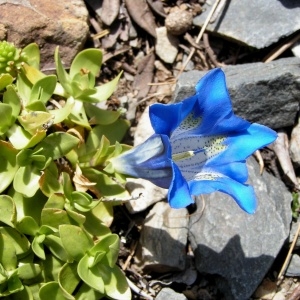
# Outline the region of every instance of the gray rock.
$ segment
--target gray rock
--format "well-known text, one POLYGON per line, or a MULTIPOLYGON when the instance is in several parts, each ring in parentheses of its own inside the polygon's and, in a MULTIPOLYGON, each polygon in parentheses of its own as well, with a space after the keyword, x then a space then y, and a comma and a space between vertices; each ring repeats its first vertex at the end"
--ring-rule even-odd
POLYGON ((173 63, 177 55, 178 51, 178 45, 179 43, 178 38, 168 33, 166 27, 158 27, 160 28, 156 28, 156 33, 157 37, 156 41, 155 50, 156 53, 164 62, 169 63, 173 63))
MULTIPOLYGON (((207 28, 208 30, 243 44, 258 48, 264 48, 276 42, 282 38, 290 35, 300 29, 300 21, 299 17, 300 11, 300 5, 298 0, 248 0, 232 0, 226 2, 225 6, 214 22, 209 24, 207 28)), ((205 20, 212 7, 206 4, 202 8, 206 11, 194 19, 194 25, 199 26, 203 26, 205 20)))
POLYGON ((230 196, 220 193, 212 193, 203 197, 204 202, 199 196, 197 200, 198 210, 190 217, 189 232, 189 237, 195 256, 197 270, 201 273, 214 274, 218 286, 228 299, 244 300, 249 298, 262 280, 288 237, 291 218, 291 212, 290 205, 292 197, 282 182, 265 172, 260 176, 258 165, 252 157, 248 160, 249 176, 249 183, 253 185, 258 199, 258 208, 255 214, 249 215, 241 210, 230 196))
MULTIPOLYGON (((225 66, 223 69, 226 75, 226 80, 228 88, 232 101, 234 110, 236 114, 252 122, 256 122, 274 128, 280 128, 293 125, 298 111, 300 96, 300 58, 285 58, 268 63, 255 63, 230 66, 225 66)), ((182 74, 179 79, 175 92, 174 101, 178 102, 195 93, 194 87, 198 80, 207 72, 191 71, 182 74)))
POLYGON ((285 274, 287 276, 295 277, 299 277, 300 275, 300 256, 296 254, 293 254, 292 256, 289 264, 285 274))
POLYGON ((163 288, 157 295, 155 299, 156 300, 164 300, 168 299, 177 300, 186 300, 187 298, 182 294, 177 293, 173 290, 169 288, 163 288))
POLYGON ((145 272, 149 271, 162 272, 185 270, 187 263, 186 249, 188 230, 188 218, 186 209, 174 209, 170 208, 169 204, 165 202, 157 202, 147 216, 143 225, 136 255, 137 263, 138 267, 142 268, 145 272))

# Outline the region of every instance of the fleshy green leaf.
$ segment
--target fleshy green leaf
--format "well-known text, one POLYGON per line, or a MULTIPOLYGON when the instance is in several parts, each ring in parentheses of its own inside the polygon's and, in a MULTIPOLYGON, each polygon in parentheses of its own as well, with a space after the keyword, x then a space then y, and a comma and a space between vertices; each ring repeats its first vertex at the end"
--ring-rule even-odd
POLYGON ((23 264, 18 267, 18 275, 20 279, 24 280, 28 280, 34 278, 40 274, 41 272, 41 268, 39 264, 27 263, 25 264, 23 264))
POLYGON ((50 300, 48 299, 55 300, 66 300, 62 291, 60 288, 58 283, 54 281, 50 282, 48 282, 41 287, 39 293, 40 300, 50 300))
POLYGON ((14 79, 11 75, 6 73, 2 73, 1 75, 0 73, 0 91, 2 90, 9 85, 14 81, 14 79))
POLYGON ((10 196, 6 195, 0 195, 0 205, 1 203, 0 210, 0 221, 12 227, 16 226, 15 225, 16 219, 16 208, 15 204, 13 200, 10 196))
POLYGON ((14 176, 18 169, 18 167, 16 163, 16 156, 18 152, 16 149, 14 149, 10 143, 4 141, 0 141, 0 158, 1 162, 0 167, 0 192, 3 192, 10 184, 13 180, 14 176))
POLYGON ((50 75, 40 79, 36 82, 34 84, 32 88, 30 97, 29 102, 29 103, 35 101, 40 101, 44 103, 45 104, 50 98, 52 96, 56 86, 57 79, 55 75, 50 75))
POLYGON ((14 246, 16 255, 20 257, 24 256, 24 254, 26 254, 30 248, 30 244, 26 237, 13 228, 9 227, 0 227, 0 232, 2 235, 6 235, 10 239, 14 246))
POLYGON ((13 182, 14 189, 18 192, 26 196, 27 197, 32 197, 36 193, 39 188, 39 180, 41 176, 41 172, 39 169, 32 165, 26 165, 28 166, 20 167, 18 170, 15 175, 13 182))
POLYGON ((22 64, 22 69, 26 77, 30 82, 30 83, 34 85, 36 82, 45 77, 47 76, 44 74, 36 68, 25 63, 22 64))
POLYGON ((38 46, 36 43, 32 43, 30 44, 29 44, 22 49, 22 53, 24 53, 26 57, 26 60, 29 65, 34 67, 37 69, 39 69, 40 57, 40 51, 38 46))
POLYGON ((30 112, 21 116, 17 117, 20 123, 24 128, 27 131, 32 135, 33 135, 38 131, 40 131, 44 129, 43 125, 48 123, 49 121, 53 119, 53 117, 50 113, 42 111, 33 111, 35 112, 30 112))
POLYGON ((65 70, 62 64, 59 53, 59 47, 57 47, 55 51, 55 55, 54 56, 55 60, 56 68, 58 79, 60 83, 66 92, 70 95, 72 95, 71 80, 69 75, 65 70))
POLYGON ((74 99, 73 97, 69 97, 66 102, 64 106, 61 108, 53 110, 49 110, 49 113, 54 117, 53 119, 53 123, 56 124, 61 122, 65 120, 69 116, 73 109, 74 105, 74 99))
POLYGON ((39 229, 39 227, 37 223, 33 218, 29 216, 26 216, 20 220, 17 224, 17 226, 16 226, 19 231, 24 234, 35 236, 39 229))
POLYGON ((40 178, 39 183, 40 188, 45 195, 49 197, 55 193, 60 193, 63 191, 62 186, 59 181, 58 174, 58 170, 56 164, 52 161, 47 168, 44 171, 40 178))
POLYGON ((68 214, 65 210, 61 209, 53 208, 45 208, 42 210, 41 219, 41 224, 43 225, 47 225, 58 229, 60 224, 71 224, 73 223, 68 214))
POLYGON ((73 299, 75 300, 75 297, 71 294, 74 292, 80 281, 80 278, 77 273, 77 264, 75 263, 66 263, 61 269, 58 276, 58 283, 66 298, 71 300, 73 299))
POLYGON ((3 103, 0 102, 0 135, 2 135, 6 133, 9 128, 11 124, 12 118, 12 108, 9 104, 3 103))
POLYGON ((94 124, 101 125, 106 125, 111 124, 117 120, 121 114, 121 112, 117 111, 113 111, 105 110, 101 109, 94 105, 90 103, 84 103, 84 106, 86 113, 90 119, 90 123, 94 125, 94 124))
POLYGON ((14 242, 12 237, 8 235, 4 232, 2 233, 1 231, 0 240, 0 262, 6 271, 10 271, 14 270, 17 266, 17 259, 15 247, 14 242))
POLYGON ((103 298, 104 296, 105 295, 101 294, 86 284, 84 283, 82 283, 77 293, 76 294, 76 300, 98 300, 103 298))
POLYGON ((86 115, 83 104, 81 101, 77 100, 75 100, 73 108, 71 113, 69 116, 69 120, 70 120, 74 123, 83 127, 89 130, 91 129, 91 128, 86 115))
POLYGON ((8 85, 10 86, 7 86, 6 90, 3 94, 3 103, 5 103, 11 106, 12 110, 12 115, 11 124, 15 121, 20 112, 21 108, 21 102, 19 97, 15 89, 12 85, 8 85))
POLYGON ((74 260, 79 261, 89 249, 93 246, 93 242, 92 240, 80 227, 72 225, 60 225, 59 230, 63 246, 66 251, 74 260))
POLYGON ((43 141, 39 143, 35 149, 35 151, 39 150, 40 149, 44 149, 41 151, 41 155, 45 155, 46 157, 50 157, 54 160, 55 160, 62 157, 74 148, 79 143, 79 139, 67 133, 61 132, 56 132, 47 136, 43 141))
POLYGON ((91 95, 84 96, 80 96, 80 100, 87 102, 94 103, 105 101, 112 95, 116 88, 120 77, 121 77, 122 73, 121 73, 111 81, 100 86, 97 86, 96 89, 96 93, 95 93, 91 95))
POLYGON ((45 235, 39 235, 41 236, 36 236, 33 240, 31 247, 32 247, 32 250, 36 256, 43 260, 47 259, 45 254, 43 242, 45 238, 45 235))
POLYGON ((95 76, 97 76, 100 71, 100 69, 102 62, 102 53, 100 50, 96 49, 85 49, 77 54, 72 63, 70 69, 70 77, 73 79, 75 75, 81 72, 85 73, 90 72, 95 76))
MULTIPOLYGON (((61 238, 54 235, 47 235, 45 238, 45 239, 44 243, 51 252, 51 253, 62 261, 67 262, 69 259, 68 255, 65 250, 62 243, 61 238)), ((67 225, 65 226, 69 226, 71 225, 67 225)))
POLYGON ((22 127, 15 124, 8 130, 7 135, 9 139, 9 140, 14 147, 15 148, 19 150, 22 149, 29 148, 34 146, 42 140, 46 135, 46 131, 44 130, 38 131, 33 135, 32 135, 25 131, 22 127))

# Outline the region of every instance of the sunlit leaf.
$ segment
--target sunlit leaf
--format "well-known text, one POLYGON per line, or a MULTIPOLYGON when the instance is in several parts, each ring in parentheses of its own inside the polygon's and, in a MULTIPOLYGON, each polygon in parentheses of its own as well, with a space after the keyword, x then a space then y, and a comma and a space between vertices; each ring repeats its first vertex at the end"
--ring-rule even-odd
POLYGON ((20 279, 24 280, 28 280, 34 278, 40 274, 41 272, 41 268, 39 264, 28 263, 26 264, 22 264, 18 269, 18 275, 20 279))
POLYGON ((11 75, 6 73, 2 73, 1 75, 0 73, 0 91, 2 90, 9 85, 14 81, 14 79, 11 75))
POLYGON ((75 300, 75 297, 71 295, 74 292, 78 285, 81 280, 77 273, 77 264, 75 263, 66 263, 61 269, 58 276, 58 283, 66 298, 71 300, 73 299, 75 300))
POLYGON ((62 225, 59 227, 59 231, 62 242, 64 248, 67 252, 74 260, 79 261, 84 255, 93 245, 94 244, 92 240, 80 227, 71 225, 62 225))
POLYGON ((3 103, 0 102, 0 135, 2 135, 6 133, 10 126, 12 122, 12 108, 9 104, 3 103))
POLYGON ((44 130, 38 131, 33 135, 32 135, 26 131, 20 126, 19 126, 15 124, 8 130, 7 135, 10 141, 14 148, 18 149, 18 150, 32 147, 39 143, 46 135, 46 131, 44 130))
POLYGON ((91 129, 90 125, 87 118, 84 107, 82 102, 78 100, 75 100, 73 108, 71 114, 69 115, 69 119, 76 124, 77 124, 89 130, 91 129))
POLYGON ((21 167, 18 169, 15 175, 13 182, 13 186, 16 191, 22 194, 27 197, 32 197, 36 193, 39 188, 39 180, 41 176, 41 172, 39 169, 32 165, 26 165, 28 166, 21 167))
POLYGON ((59 53, 59 47, 56 47, 54 58, 55 58, 56 69, 57 73, 58 79, 60 83, 66 92, 70 95, 72 95, 71 80, 69 75, 65 70, 61 61, 59 53))
POLYGON ((2 192, 9 186, 13 179, 19 167, 16 163, 16 156, 18 152, 10 143, 4 141, 0 141, 0 157, 1 161, 0 168, 0 192, 2 192))
POLYGON ((17 228, 21 233, 34 236, 38 231, 39 229, 39 227, 37 223, 33 218, 29 216, 25 216, 18 222, 16 226, 17 228))
POLYGON ((80 96, 80 100, 87 102, 94 103, 105 101, 111 96, 116 89, 120 76, 121 78, 122 73, 121 73, 111 81, 109 82, 96 87, 96 93, 95 93, 91 95, 84 96, 80 96))
POLYGON ((79 143, 79 139, 70 134, 63 132, 56 132, 49 135, 41 142, 36 146, 35 151, 42 149, 41 154, 41 155, 45 155, 46 157, 50 157, 54 160, 58 159, 58 158, 62 157, 74 148, 79 143))
POLYGON ((30 44, 29 44, 22 49, 22 54, 23 52, 26 56, 26 60, 29 65, 34 67, 37 69, 39 69, 40 59, 40 53, 38 45, 36 43, 32 43, 30 44))
POLYGON ((55 124, 59 123, 65 120, 69 116, 73 109, 74 105, 74 99, 73 97, 69 97, 63 107, 58 109, 49 110, 49 112, 53 117, 54 115, 53 122, 55 124))
POLYGON ((6 90, 3 94, 3 103, 5 103, 11 106, 12 110, 11 119, 11 124, 15 121, 20 112, 21 108, 21 102, 19 97, 15 89, 12 85, 8 85, 10 86, 7 86, 6 90))
POLYGON ((0 210, 0 221, 12 227, 16 226, 15 225, 16 219, 16 208, 15 204, 13 200, 10 196, 6 195, 0 195, 0 205, 1 203, 0 210))
POLYGON ((25 63, 23 63, 22 66, 22 70, 27 78, 33 85, 38 81, 43 78, 47 76, 44 74, 36 68, 25 63))
POLYGON ((97 76, 100 70, 100 69, 102 62, 102 52, 98 49, 85 49, 77 54, 72 63, 70 69, 70 76, 73 80, 73 78, 77 73, 84 72, 90 72, 95 76, 97 76))
POLYGON ((60 288, 58 283, 54 281, 50 282, 48 282, 41 287, 39 291, 39 296, 40 300, 50 300, 48 299, 55 300, 66 300, 62 291, 60 288))

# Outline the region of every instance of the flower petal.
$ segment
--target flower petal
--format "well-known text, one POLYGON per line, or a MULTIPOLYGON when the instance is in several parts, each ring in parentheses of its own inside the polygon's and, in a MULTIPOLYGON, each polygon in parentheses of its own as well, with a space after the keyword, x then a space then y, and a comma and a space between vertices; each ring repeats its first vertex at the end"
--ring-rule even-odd
POLYGON ((169 189, 168 198, 169 203, 172 208, 184 208, 188 206, 190 204, 194 203, 194 202, 190 194, 189 187, 187 182, 183 177, 179 169, 175 163, 173 163, 173 178, 169 189))
POLYGON ((150 105, 149 114, 152 126, 156 134, 165 134, 170 137, 171 134, 193 109, 194 105, 197 100, 197 96, 192 96, 183 101, 179 103, 167 105, 161 104, 155 104, 151 106, 150 105))
POLYGON ((192 195, 207 194, 215 191, 219 191, 227 194, 234 198, 238 205, 246 212, 251 214, 255 212, 257 205, 255 194, 252 186, 246 185, 232 179, 219 173, 200 173, 198 177, 196 175, 196 179, 189 182, 190 191, 192 195))
POLYGON ((210 165, 215 164, 215 165, 228 163, 234 161, 241 161, 246 159, 253 153, 257 150, 262 148, 273 142, 277 138, 277 133, 270 129, 265 126, 254 123, 249 126, 247 130, 245 130, 231 134, 225 139, 224 143, 227 147, 224 151, 219 153, 219 155, 212 157, 210 165))
POLYGON ((124 174, 139 178, 144 178, 163 188, 168 188, 172 179, 172 167, 170 159, 171 153, 169 138, 165 135, 157 135, 155 134, 143 143, 120 155, 111 159, 110 160, 115 171, 124 174))

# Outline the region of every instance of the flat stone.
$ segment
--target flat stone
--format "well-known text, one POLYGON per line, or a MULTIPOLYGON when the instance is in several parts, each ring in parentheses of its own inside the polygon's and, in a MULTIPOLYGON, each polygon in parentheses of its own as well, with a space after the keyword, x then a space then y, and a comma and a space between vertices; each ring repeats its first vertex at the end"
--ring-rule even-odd
MULTIPOLYGON (((240 43, 260 49, 268 46, 276 42, 280 39, 288 36, 300 29, 300 6, 298 0, 250 0, 232 0, 227 2, 213 23, 209 23, 207 30, 240 43)), ((212 6, 206 3, 203 7, 204 13, 194 18, 194 25, 202 27, 210 11, 212 6)))
MULTIPOLYGON (((252 122, 256 122, 276 129, 288 126, 294 125, 299 106, 300 92, 300 58, 293 57, 280 59, 269 63, 255 63, 230 66, 225 66, 223 69, 226 75, 226 80, 229 92, 232 100, 233 108, 236 114, 252 122)), ((174 102, 178 102, 195 93, 195 84, 207 73, 202 71, 191 71, 182 74, 178 81, 174 96, 174 102)))
POLYGON ((187 265, 186 247, 188 231, 188 218, 186 209, 172 209, 167 202, 157 202, 147 216, 144 222, 136 254, 137 266, 144 270, 146 272, 151 271, 164 273, 171 271, 177 271, 184 270, 187 265))
POLYGON ((259 166, 252 157, 248 160, 249 182, 254 188, 258 201, 258 208, 255 214, 250 215, 241 210, 231 197, 225 194, 217 192, 197 198, 197 211, 190 217, 189 230, 189 239, 195 255, 196 268, 200 273, 211 274, 215 276, 218 287, 229 300, 248 300, 260 283, 271 266, 289 235, 289 229, 291 221, 291 212, 290 207, 292 196, 281 181, 267 173, 259 174, 259 166))
POLYGON ((88 35, 89 30, 88 21, 88 12, 83 0, 76 0, 72 1, 66 0, 45 0, 41 1, 37 0, 0 0, 0 28, 5 28, 5 34, 8 41, 13 43, 18 47, 24 47, 30 43, 35 42, 39 45, 41 53, 41 65, 46 68, 54 66, 54 53, 56 46, 59 46, 60 55, 65 64, 69 65, 74 57, 83 47, 88 35))
POLYGON ((156 33, 157 37, 156 41, 155 50, 156 53, 161 59, 162 60, 167 63, 173 63, 177 55, 178 51, 178 45, 179 43, 178 38, 168 33, 166 27, 158 27, 160 28, 156 28, 156 33))
POLYGON ((296 254, 293 254, 290 261, 287 269, 285 274, 286 276, 299 277, 300 275, 300 256, 296 254))
POLYGON ((177 293, 173 290, 170 288, 163 288, 157 295, 155 298, 155 300, 164 300, 168 299, 177 300, 185 300, 187 299, 183 294, 177 293))

